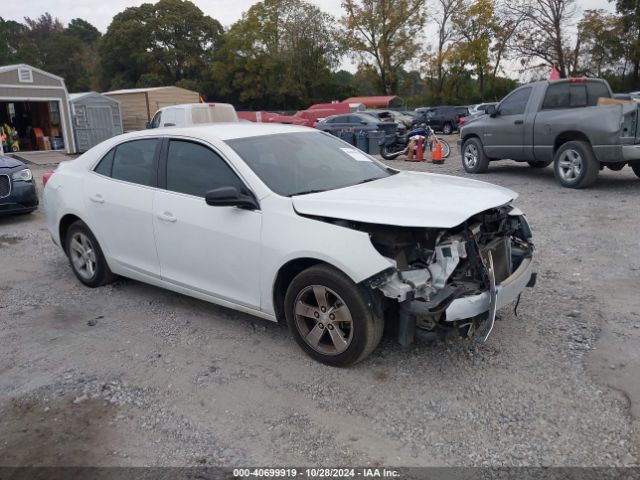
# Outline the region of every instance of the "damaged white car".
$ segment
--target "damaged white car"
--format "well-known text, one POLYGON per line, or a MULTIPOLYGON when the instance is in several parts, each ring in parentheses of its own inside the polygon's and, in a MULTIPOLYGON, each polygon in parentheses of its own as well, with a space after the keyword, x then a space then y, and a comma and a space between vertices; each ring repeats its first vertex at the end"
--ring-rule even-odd
POLYGON ((416 329, 456 328, 465 335, 487 339, 494 325, 496 309, 515 301, 526 287, 535 285, 532 234, 524 215, 511 205, 516 193, 487 183, 446 176, 393 170, 326 133, 300 127, 264 124, 218 124, 184 129, 163 129, 129 134, 106 141, 75 160, 61 165, 45 186, 44 203, 48 226, 55 243, 62 247, 78 280, 91 287, 101 286, 121 275, 275 321, 286 321, 296 341, 312 357, 329 365, 345 366, 363 359, 375 349, 381 338, 385 322, 395 324, 400 344, 412 343, 416 329))

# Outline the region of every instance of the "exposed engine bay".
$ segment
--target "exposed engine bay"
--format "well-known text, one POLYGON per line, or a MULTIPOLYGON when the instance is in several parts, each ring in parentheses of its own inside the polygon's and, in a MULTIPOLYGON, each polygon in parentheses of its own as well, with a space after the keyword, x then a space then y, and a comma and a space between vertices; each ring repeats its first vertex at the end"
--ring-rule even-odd
MULTIPOLYGON (((343 226, 367 232, 377 251, 394 262, 395 266, 380 273, 365 283, 370 289, 381 293, 387 303, 394 299, 400 306, 400 344, 412 343, 414 327, 431 330, 440 325, 464 327, 465 336, 478 335, 486 339, 493 327, 497 300, 501 283, 508 281, 524 262, 530 264, 534 249, 531 230, 526 219, 520 211, 508 205, 478 213, 454 229, 414 228, 367 224, 337 220, 332 221, 343 226), (461 300, 478 305, 475 310, 484 310, 481 315, 474 315, 468 318, 447 318, 447 311, 454 301, 461 300)), ((535 273, 529 273, 525 287, 535 284, 535 273)), ((472 313, 477 313, 473 309, 466 309, 472 313)))

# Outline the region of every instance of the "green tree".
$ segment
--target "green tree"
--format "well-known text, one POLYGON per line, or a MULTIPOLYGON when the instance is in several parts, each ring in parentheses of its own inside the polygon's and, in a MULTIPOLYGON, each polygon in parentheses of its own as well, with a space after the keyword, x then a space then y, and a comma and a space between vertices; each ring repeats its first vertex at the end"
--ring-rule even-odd
POLYGON ((0 16, 0 65, 4 65, 18 63, 19 59, 18 55, 20 47, 21 39, 24 33, 25 27, 21 24, 17 22, 9 20, 5 20, 0 16))
POLYGON ((352 52, 356 54, 369 72, 375 71, 377 79, 377 89, 379 93, 386 94, 397 93, 400 70, 417 57, 420 48, 419 35, 425 23, 424 0, 343 0, 342 6, 346 14, 341 21, 348 31, 348 43, 352 52))
POLYGON ((182 0, 161 0, 155 4, 143 4, 138 7, 131 7, 116 15, 102 39, 99 46, 101 83, 104 89, 136 86, 142 78, 141 84, 156 83, 173 85, 184 79, 200 79, 212 61, 223 34, 223 29, 218 21, 206 15, 190 1, 182 0))
POLYGON ((580 58, 577 59, 580 72, 586 75, 600 77, 609 76, 616 73, 625 55, 625 47, 628 43, 620 40, 624 38, 624 25, 622 17, 610 14, 601 10, 586 10, 578 26, 578 42, 580 46, 580 58))
POLYGON ((626 57, 632 66, 632 71, 629 84, 629 89, 640 89, 640 1, 634 0, 613 0, 616 6, 617 13, 622 17, 623 35, 620 40, 625 44, 626 57))
POLYGON ((214 65, 214 77, 222 95, 241 106, 254 109, 267 108, 291 109, 330 99, 342 90, 332 72, 338 64, 342 54, 333 18, 316 7, 302 0, 265 0, 254 5, 228 31, 218 59, 214 65))

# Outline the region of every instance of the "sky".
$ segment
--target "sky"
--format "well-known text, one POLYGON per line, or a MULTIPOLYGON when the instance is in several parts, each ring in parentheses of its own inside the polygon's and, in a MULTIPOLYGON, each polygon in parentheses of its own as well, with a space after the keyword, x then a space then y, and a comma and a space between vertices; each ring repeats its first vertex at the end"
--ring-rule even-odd
MULTIPOLYGON (((139 0, 132 1, 118 0, 21 0, 19 1, 3 1, 0 15, 4 18, 23 22, 24 17, 36 17, 47 11, 57 17, 65 24, 73 18, 82 18, 90 22, 104 33, 114 15, 128 7, 139 5, 146 2, 139 0)), ((241 17, 242 12, 246 11, 258 0, 191 0, 205 13, 220 21, 226 28, 241 17)), ((327 12, 337 16, 341 15, 341 0, 309 0, 327 12)), ((612 4, 606 0, 576 0, 577 5, 583 9, 604 8, 612 11, 612 4)), ((155 0, 147 0, 147 3, 155 3, 155 0)))
MULTIPOLYGON (((88 21, 104 33, 111 22, 113 16, 128 7, 141 5, 145 0, 128 1, 124 0, 22 0, 18 1, 3 1, 0 16, 7 20, 23 21, 25 17, 35 18, 47 11, 62 21, 66 25, 72 18, 81 18, 88 21)), ((227 27, 242 17, 240 16, 259 0, 191 0, 206 14, 220 21, 223 26, 227 27)), ((308 0, 323 10, 337 17, 342 15, 341 0, 308 0)), ((613 5, 607 0, 575 0, 581 10, 602 8, 613 11, 613 5)), ((345 58, 341 67, 353 72, 356 68, 349 58, 345 58)), ((435 41, 435 30, 432 23, 426 30, 427 43, 432 37, 435 41)), ((156 0, 146 0, 146 3, 155 3, 156 0)))

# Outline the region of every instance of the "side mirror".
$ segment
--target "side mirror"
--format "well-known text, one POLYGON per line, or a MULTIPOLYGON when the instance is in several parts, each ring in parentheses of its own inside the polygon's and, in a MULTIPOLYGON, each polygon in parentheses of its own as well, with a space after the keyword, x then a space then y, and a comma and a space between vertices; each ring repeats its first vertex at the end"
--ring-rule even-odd
POLYGON ((208 191, 205 195, 205 200, 208 205, 221 207, 228 206, 233 206, 244 209, 255 210, 259 210, 259 205, 253 196, 247 195, 240 193, 236 187, 222 187, 208 191))
POLYGON ((496 117, 498 115, 498 111, 495 105, 490 105, 485 108, 485 113, 492 117, 496 117))

